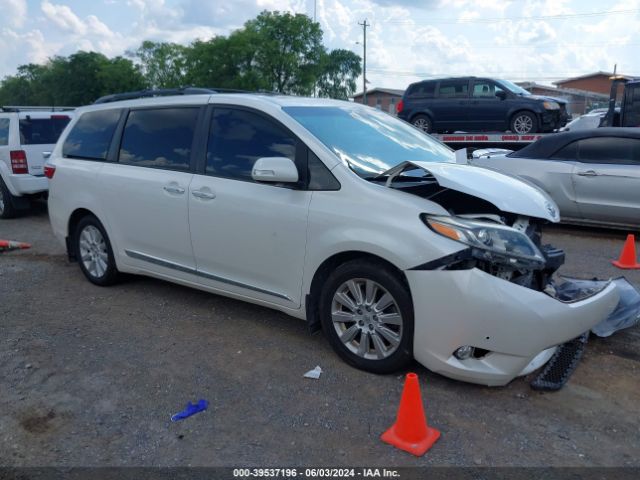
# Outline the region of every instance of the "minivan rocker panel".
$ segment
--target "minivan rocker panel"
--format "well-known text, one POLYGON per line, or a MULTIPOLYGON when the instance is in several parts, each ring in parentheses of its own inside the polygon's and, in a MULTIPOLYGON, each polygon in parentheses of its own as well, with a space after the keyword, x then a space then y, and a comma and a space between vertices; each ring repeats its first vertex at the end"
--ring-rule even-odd
MULTIPOLYGON (((187 105, 202 104, 192 143, 180 132, 167 132, 166 121, 148 125, 158 130, 158 141, 149 152, 139 150, 141 138, 132 143, 127 123, 153 117, 152 108, 181 108, 188 100, 175 97, 116 102, 81 108, 51 155, 50 166, 55 169, 50 187, 49 210, 53 230, 90 281, 99 285, 112 284, 120 272, 139 273, 281 310, 322 328, 333 348, 349 364, 372 372, 387 373, 406 367, 413 358, 432 370, 452 378, 487 385, 502 385, 546 363, 558 345, 583 333, 607 317, 618 304, 618 290, 611 282, 586 298, 567 303, 551 296, 552 275, 563 263, 564 253, 541 243, 541 224, 558 221, 557 206, 539 189, 508 176, 456 162, 452 151, 410 126, 376 110, 347 102, 289 97, 236 94, 189 96, 187 105), (115 134, 104 148, 104 160, 82 159, 82 116, 115 107, 124 113, 113 118, 115 134), (193 146, 190 167, 166 168, 176 148, 174 141, 193 146), (251 176, 255 165, 261 170, 273 169, 281 182, 258 182, 251 176), (114 210, 113 179, 120 181, 121 210, 114 210), (285 157, 294 162, 299 174, 296 183, 285 157), (461 347, 471 347, 471 356, 455 355, 461 347), (137 211, 138 225, 123 222, 137 211), (135 178, 136 189, 127 191, 128 177, 135 178), (127 114, 139 108, 145 109, 145 116, 127 114), (179 215, 169 221, 172 210, 179 215), (132 145, 124 152, 120 145, 132 145)), ((262 178, 269 172, 253 172, 262 178)))

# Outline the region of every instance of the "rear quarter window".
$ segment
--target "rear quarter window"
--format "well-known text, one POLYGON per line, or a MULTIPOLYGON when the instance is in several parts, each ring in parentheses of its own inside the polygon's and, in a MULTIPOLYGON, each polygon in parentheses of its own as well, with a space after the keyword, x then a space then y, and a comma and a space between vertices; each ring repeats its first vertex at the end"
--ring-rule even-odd
POLYGON ((412 85, 407 92, 407 96, 413 98, 433 98, 435 91, 435 82, 423 82, 412 85))
POLYGON ((32 118, 28 117, 19 120, 20 143, 23 145, 44 144, 55 144, 66 126, 70 122, 70 117, 66 115, 53 115, 49 118, 32 118))
POLYGON ((64 157, 73 158, 81 158, 95 160, 105 160, 115 131, 121 114, 121 109, 110 109, 84 113, 78 120, 72 128, 65 140, 62 153, 64 157))
POLYGON ((0 146, 4 146, 8 145, 9 129, 10 120, 7 118, 0 118, 0 146))

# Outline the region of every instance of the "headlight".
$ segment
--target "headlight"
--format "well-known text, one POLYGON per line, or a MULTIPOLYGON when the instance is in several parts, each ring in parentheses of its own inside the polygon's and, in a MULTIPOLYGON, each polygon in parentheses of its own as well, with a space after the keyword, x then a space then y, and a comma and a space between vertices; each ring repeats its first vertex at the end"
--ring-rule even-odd
POLYGON ((543 104, 544 108, 548 110, 559 110, 560 108, 559 104, 555 102, 551 101, 544 101, 543 104))
POLYGON ((475 258, 493 263, 504 263, 515 267, 536 268, 541 268, 547 263, 541 252, 526 234, 509 227, 493 223, 450 217, 421 215, 422 221, 436 233, 472 247, 472 253, 475 258))

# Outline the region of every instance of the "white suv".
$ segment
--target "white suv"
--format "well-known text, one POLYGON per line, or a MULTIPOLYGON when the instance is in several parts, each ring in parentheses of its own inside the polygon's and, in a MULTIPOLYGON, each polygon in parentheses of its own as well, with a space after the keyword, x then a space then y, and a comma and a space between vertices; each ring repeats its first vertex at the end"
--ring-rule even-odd
POLYGON ((20 210, 29 208, 31 199, 47 192, 48 182, 44 174, 44 164, 60 135, 70 120, 72 112, 67 109, 48 107, 2 107, 0 111, 0 218, 12 218, 20 210))
POLYGON ((554 203, 543 191, 508 176, 456 162, 454 152, 408 124, 374 109, 348 102, 270 95, 214 93, 113 101, 80 108, 54 150, 48 168, 52 177, 48 207, 53 230, 90 281, 100 286, 115 283, 119 272, 143 274, 270 307, 307 320, 313 329, 321 326, 336 352, 351 365, 375 372, 390 372, 403 367, 414 358, 429 369, 454 378, 487 385, 501 385, 546 363, 558 345, 578 336, 609 315, 618 303, 619 293, 611 282, 575 300, 554 298, 551 275, 563 262, 564 253, 540 243, 540 224, 560 219, 554 203))

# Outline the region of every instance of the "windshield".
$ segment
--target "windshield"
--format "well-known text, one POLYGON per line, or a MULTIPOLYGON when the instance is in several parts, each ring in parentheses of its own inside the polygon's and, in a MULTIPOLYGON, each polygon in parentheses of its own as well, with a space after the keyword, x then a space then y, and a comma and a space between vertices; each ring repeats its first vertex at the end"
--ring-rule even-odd
POLYGON ((505 80, 498 80, 498 84, 499 83, 507 89, 509 90, 513 93, 526 96, 530 95, 532 94, 528 91, 512 82, 505 80))
POLYGON ((452 150, 409 124, 397 119, 386 113, 370 108, 346 105, 345 107, 284 107, 283 110, 301 124, 330 149, 357 174, 365 178, 371 178, 405 161, 449 162, 454 163, 456 159, 452 150))

